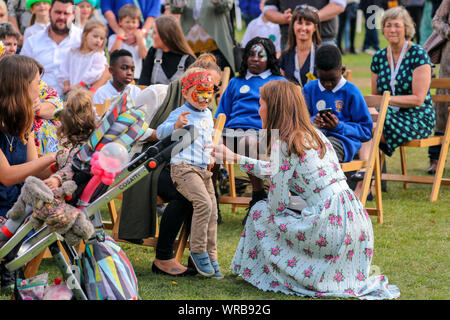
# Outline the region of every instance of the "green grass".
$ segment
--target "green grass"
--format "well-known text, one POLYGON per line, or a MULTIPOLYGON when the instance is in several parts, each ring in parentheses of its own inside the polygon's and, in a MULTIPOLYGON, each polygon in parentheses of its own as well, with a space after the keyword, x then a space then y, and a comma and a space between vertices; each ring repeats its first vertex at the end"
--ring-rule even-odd
MULTIPOLYGON (((450 298, 449 280, 450 276, 449 238, 450 222, 450 188, 446 186, 441 187, 438 201, 433 203, 429 202, 431 185, 410 184, 409 190, 404 190, 401 183, 388 182, 388 193, 383 193, 384 221, 382 225, 378 224, 375 217, 372 217, 375 239, 375 251, 372 265, 389 279, 390 283, 399 286, 401 293, 400 299, 439 299, 446 300, 450 298)), ((225 279, 221 280, 207 279, 199 276, 179 279, 167 276, 156 275, 150 272, 155 253, 153 248, 121 243, 120 244, 132 262, 139 281, 140 294, 143 299, 184 300, 234 299, 247 300, 304 300, 296 296, 261 291, 241 279, 231 274, 229 267, 242 231, 241 221, 244 215, 244 209, 238 209, 238 213, 232 213, 229 205, 221 205, 224 223, 218 226, 218 245, 219 259, 225 279)), ((370 55, 365 54, 344 56, 344 64, 355 70, 354 80, 363 83, 369 76, 370 55)), ((413 175, 423 175, 428 167, 427 148, 407 150, 409 173, 413 175)), ((51 259, 46 259, 40 266, 38 273, 49 272, 51 278, 60 275, 51 259)), ((400 172, 399 155, 397 151, 392 158, 387 159, 388 172, 400 172)), ((447 161, 444 177, 450 178, 450 165, 447 161)), ((359 87, 366 94, 370 89, 370 85, 359 87)), ((188 251, 186 250, 182 262, 187 263, 188 251)), ((0 296, 3 301, 10 296, 0 296)), ((374 202, 368 202, 368 206, 374 206, 374 202)), ((106 208, 102 213, 107 216, 106 208)))

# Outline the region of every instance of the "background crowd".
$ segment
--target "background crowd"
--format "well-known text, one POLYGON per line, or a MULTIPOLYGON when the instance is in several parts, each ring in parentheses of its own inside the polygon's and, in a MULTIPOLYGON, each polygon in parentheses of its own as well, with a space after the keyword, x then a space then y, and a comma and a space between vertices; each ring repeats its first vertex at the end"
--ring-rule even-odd
MULTIPOLYGON (((17 111, 1 115, 0 212, 3 217, 14 202, 25 176, 41 172, 54 160, 54 153, 58 150, 58 128, 61 125, 55 117, 63 109, 63 101, 82 88, 92 97, 92 103, 102 103, 128 88, 133 101, 163 94, 150 126, 149 142, 160 139, 160 127, 175 108, 189 102, 180 79, 191 68, 207 70, 213 79, 208 82, 217 94, 223 68, 230 67, 231 79, 218 105, 218 112, 227 114, 223 140, 232 139, 247 151, 255 146, 255 130, 270 127, 279 130, 284 125, 277 122, 269 109, 275 112, 277 103, 272 100, 277 87, 285 90, 286 96, 279 98, 287 104, 290 99, 305 99, 298 107, 321 132, 311 140, 333 151, 326 156, 292 147, 294 155, 316 159, 305 175, 318 172, 315 183, 325 179, 317 166, 319 163, 331 171, 339 163, 369 156, 373 122, 360 90, 344 77, 343 54, 373 54, 370 67, 373 106, 378 106, 384 90, 392 95, 380 147, 389 157, 404 141, 442 134, 446 121, 446 105, 432 104, 429 87, 435 64, 440 64, 439 77, 449 77, 448 60, 450 56, 448 40, 439 61, 431 61, 424 44, 432 30, 422 21, 432 21, 432 27, 444 40, 450 38, 449 0, 429 1, 432 9, 429 16, 423 15, 426 1, 266 0, 266 1, 186 0, 0 0, 0 39, 5 49, 0 53, 0 62, 3 62, 1 89, 8 96, 14 94, 4 84, 13 81, 4 70, 16 63, 10 56, 21 55, 35 59, 25 63, 21 81, 33 84, 26 102, 34 112, 25 111, 34 135, 28 135, 24 124, 14 129, 17 111), (355 48, 355 34, 358 21, 364 20, 365 35, 362 48, 355 48), (240 13, 245 24, 245 33, 240 44, 236 41, 235 26, 242 23, 240 13), (7 179, 18 166, 27 166, 20 179, 7 179), (24 143, 29 136, 42 157, 27 155, 31 142, 24 143), (387 48, 380 48, 378 27, 387 41, 387 48), (296 97, 294 86, 302 86, 303 98, 296 97), (260 88, 264 87, 266 105, 261 103, 260 88), (331 113, 320 112, 333 105, 331 113), (142 90, 138 85, 152 86, 142 90)), ((171 187, 170 173, 161 172, 160 181, 144 180, 124 194, 122 219, 129 215, 119 231, 121 238, 136 242, 148 236, 148 219, 142 216, 154 209, 154 204, 142 203, 142 210, 136 210, 137 203, 156 198, 156 192, 150 186, 158 184, 158 194, 170 202, 161 223, 161 235, 152 271, 171 275, 193 275, 192 269, 181 265, 172 258, 172 243, 186 215, 192 214, 192 204, 171 187), (152 199, 135 199, 144 190, 155 193, 152 199)), ((269 195, 265 192, 261 171, 245 170, 252 184, 251 222, 246 222, 247 232, 256 232, 259 225, 254 217, 258 209, 269 217, 276 210, 275 200, 290 192, 275 185, 287 185, 297 180, 297 188, 309 189, 296 175, 306 169, 290 170, 290 175, 272 179, 269 195), (269 197, 268 206, 259 201, 269 197)), ((262 266, 269 262, 244 257, 249 244, 242 240, 235 257, 235 272, 262 289, 286 292, 293 290, 300 295, 313 295, 322 289, 306 285, 310 279, 295 279, 294 288, 275 289, 273 276, 245 274, 256 268, 269 275, 262 266)), ((351 232, 355 239, 363 229, 365 252, 359 247, 354 250, 361 256, 358 267, 367 272, 374 242, 369 220, 363 217, 358 228, 351 232)), ((320 281, 325 289, 343 296, 355 295, 355 292, 344 291, 340 279, 326 269, 320 281)), ((361 206, 343 184, 331 194, 347 191, 343 205, 351 205, 355 215, 363 215, 361 206)), ((256 168, 263 163, 250 158, 248 152, 242 152, 242 164, 256 168)), ((376 283, 387 288, 380 297, 391 298, 399 294, 394 286, 388 289, 387 282, 376 283)), ((315 236, 318 221, 308 221, 304 235, 315 236)), ((430 149, 430 173, 434 173, 439 152, 430 149)), ((306 120, 291 125, 302 134, 311 133, 311 125, 298 125, 306 120)), ((216 257, 208 276, 222 278, 216 257)), ((340 275, 350 278, 353 271, 347 263, 341 265, 344 270, 340 275)), ((298 232, 292 221, 284 220, 287 232, 298 232)), ((310 196, 309 204, 316 210, 321 199, 310 196)), ((344 239, 344 233, 330 233, 328 239, 344 239)), ((0 97, 0 113, 8 109, 6 100, 0 97)), ((339 259, 340 252, 329 251, 330 259, 339 259)), ((352 178, 360 182, 365 172, 358 172, 352 178)), ((329 177, 344 180, 340 172, 329 177)), ((289 243, 279 245, 288 251, 289 243)), ((217 178, 218 167, 211 169, 217 178)), ((362 290, 357 295, 373 294, 362 290)), ((273 236, 274 245, 281 243, 273 236)), ((292 160, 299 167, 299 158, 292 160)), ((278 110, 280 117, 286 110, 278 110)))

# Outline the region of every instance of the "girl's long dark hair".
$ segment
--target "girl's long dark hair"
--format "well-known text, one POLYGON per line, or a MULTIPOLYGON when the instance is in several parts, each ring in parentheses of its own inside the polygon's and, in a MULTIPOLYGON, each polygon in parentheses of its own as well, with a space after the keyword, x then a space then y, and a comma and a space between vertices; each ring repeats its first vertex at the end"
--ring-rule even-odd
POLYGON ((245 47, 241 65, 239 73, 239 77, 242 78, 247 74, 248 67, 248 63, 247 61, 250 55, 251 49, 254 45, 259 44, 263 46, 267 53, 267 69, 270 69, 272 74, 275 75, 281 76, 280 66, 278 60, 276 56, 276 51, 275 47, 273 43, 270 39, 266 38, 259 37, 255 37, 247 43, 245 47))
POLYGON ((13 136, 17 137, 25 144, 30 133, 34 118, 34 102, 30 96, 29 91, 30 83, 34 80, 40 69, 38 63, 33 59, 29 57, 21 55, 10 55, 0 59, 0 130, 13 136))

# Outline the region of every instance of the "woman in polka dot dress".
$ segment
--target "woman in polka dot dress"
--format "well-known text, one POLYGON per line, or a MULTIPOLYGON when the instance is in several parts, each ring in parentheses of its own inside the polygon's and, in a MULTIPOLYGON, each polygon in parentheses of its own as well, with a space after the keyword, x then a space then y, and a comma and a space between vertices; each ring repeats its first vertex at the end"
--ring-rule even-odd
POLYGON ((372 77, 372 94, 376 95, 374 102, 375 107, 379 105, 383 91, 389 91, 391 96, 385 122, 382 141, 379 147, 390 157, 396 148, 413 139, 421 139, 430 136, 435 125, 435 115, 432 105, 432 101, 429 88, 431 80, 431 70, 432 64, 427 53, 421 46, 411 42, 415 32, 413 22, 407 11, 401 7, 395 7, 385 12, 382 19, 382 31, 389 43, 388 47, 377 52, 373 57, 371 65, 372 77))

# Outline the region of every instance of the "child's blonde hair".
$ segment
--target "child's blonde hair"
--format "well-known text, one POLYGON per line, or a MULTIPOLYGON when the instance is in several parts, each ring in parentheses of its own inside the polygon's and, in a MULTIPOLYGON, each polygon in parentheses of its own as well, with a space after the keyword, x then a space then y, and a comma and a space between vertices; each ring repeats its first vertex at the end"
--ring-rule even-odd
POLYGON ((100 29, 104 31, 105 35, 102 46, 103 49, 106 43, 106 37, 108 33, 108 29, 107 29, 106 25, 101 22, 97 21, 89 20, 86 24, 83 30, 81 44, 80 49, 82 49, 86 48, 87 44, 86 39, 88 34, 91 32, 96 29, 100 29))
POLYGON ((78 89, 69 93, 67 104, 61 112, 60 115, 61 126, 57 130, 57 134, 61 141, 61 143, 64 147, 73 146, 83 143, 88 139, 96 127, 96 116, 93 105, 91 96, 89 94, 86 89, 78 89))

